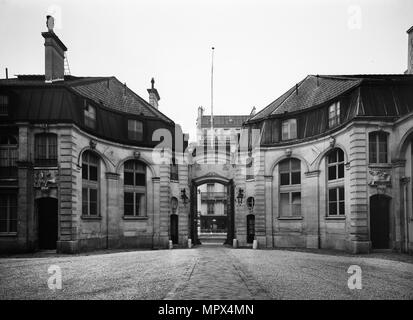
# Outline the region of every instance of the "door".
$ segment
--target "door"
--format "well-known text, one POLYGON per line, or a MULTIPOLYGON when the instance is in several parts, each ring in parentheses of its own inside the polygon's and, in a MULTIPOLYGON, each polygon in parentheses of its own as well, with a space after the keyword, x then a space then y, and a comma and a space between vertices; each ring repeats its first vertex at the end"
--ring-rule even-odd
POLYGON ((249 214, 248 216, 247 214, 247 243, 253 243, 253 241, 255 237, 255 217, 253 214, 249 214))
POLYGON ((370 198, 370 236, 372 244, 372 249, 388 249, 390 244, 390 238, 389 213, 389 209, 390 199, 383 195, 375 195, 370 198))
POLYGON ((171 239, 173 244, 178 244, 179 237, 178 236, 178 215, 174 214, 171 214, 170 219, 170 231, 171 239))
POLYGON ((56 243, 58 239, 58 203, 57 199, 51 198, 42 198, 37 200, 38 225, 38 229, 39 249, 48 249, 46 250, 56 249, 56 243))

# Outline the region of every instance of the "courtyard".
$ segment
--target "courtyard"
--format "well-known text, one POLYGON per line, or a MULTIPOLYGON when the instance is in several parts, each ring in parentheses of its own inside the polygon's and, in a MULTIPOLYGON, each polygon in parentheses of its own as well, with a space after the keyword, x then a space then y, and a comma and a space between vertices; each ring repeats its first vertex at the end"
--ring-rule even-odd
POLYGON ((262 299, 413 299, 413 257, 389 252, 382 252, 365 255, 352 255, 333 251, 232 249, 228 247, 213 245, 203 245, 192 249, 154 250, 150 251, 97 252, 79 255, 58 255, 50 252, 0 257, 0 299, 164 299, 168 300, 185 299, 262 299), (349 289, 348 280, 351 275, 347 271, 352 264, 361 267, 362 289, 349 289), (49 289, 48 281, 52 274, 47 272, 51 266, 60 270, 62 278, 61 289, 49 289))

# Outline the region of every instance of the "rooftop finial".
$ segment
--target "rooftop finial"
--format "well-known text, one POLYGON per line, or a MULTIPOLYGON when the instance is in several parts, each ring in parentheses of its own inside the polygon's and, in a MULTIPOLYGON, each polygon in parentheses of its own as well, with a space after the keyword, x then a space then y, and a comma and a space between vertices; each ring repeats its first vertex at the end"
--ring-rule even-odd
POLYGON ((54 27, 54 20, 53 16, 49 15, 47 15, 46 18, 47 18, 46 25, 48 29, 49 32, 55 32, 53 31, 54 27))
POLYGON ((153 77, 152 76, 151 83, 151 88, 154 89, 154 85, 155 81, 153 77))

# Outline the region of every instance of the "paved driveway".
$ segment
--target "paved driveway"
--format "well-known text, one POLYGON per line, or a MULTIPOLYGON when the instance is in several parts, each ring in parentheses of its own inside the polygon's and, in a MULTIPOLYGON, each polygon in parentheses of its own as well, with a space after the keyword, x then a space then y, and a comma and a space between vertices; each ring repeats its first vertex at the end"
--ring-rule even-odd
POLYGON ((202 246, 192 249, 183 249, 148 251, 135 251, 68 256, 42 255, 0 258, 0 299, 413 299, 413 257, 393 254, 380 254, 356 256, 324 251, 311 252, 279 250, 267 250, 233 249, 220 246, 202 246), (348 289, 347 282, 350 276, 347 272, 350 265, 359 265, 362 271, 362 289, 348 289), (51 265, 58 266, 62 273, 62 289, 51 290, 48 286, 48 269, 51 265))

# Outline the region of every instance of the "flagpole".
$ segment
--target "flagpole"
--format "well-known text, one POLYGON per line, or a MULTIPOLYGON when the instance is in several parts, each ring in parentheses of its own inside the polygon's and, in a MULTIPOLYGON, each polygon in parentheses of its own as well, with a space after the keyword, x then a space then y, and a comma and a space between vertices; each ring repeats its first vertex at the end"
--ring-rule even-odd
POLYGON ((212 147, 214 143, 214 139, 213 122, 213 84, 213 80, 214 62, 214 47, 212 47, 212 53, 211 70, 211 143, 212 147))

